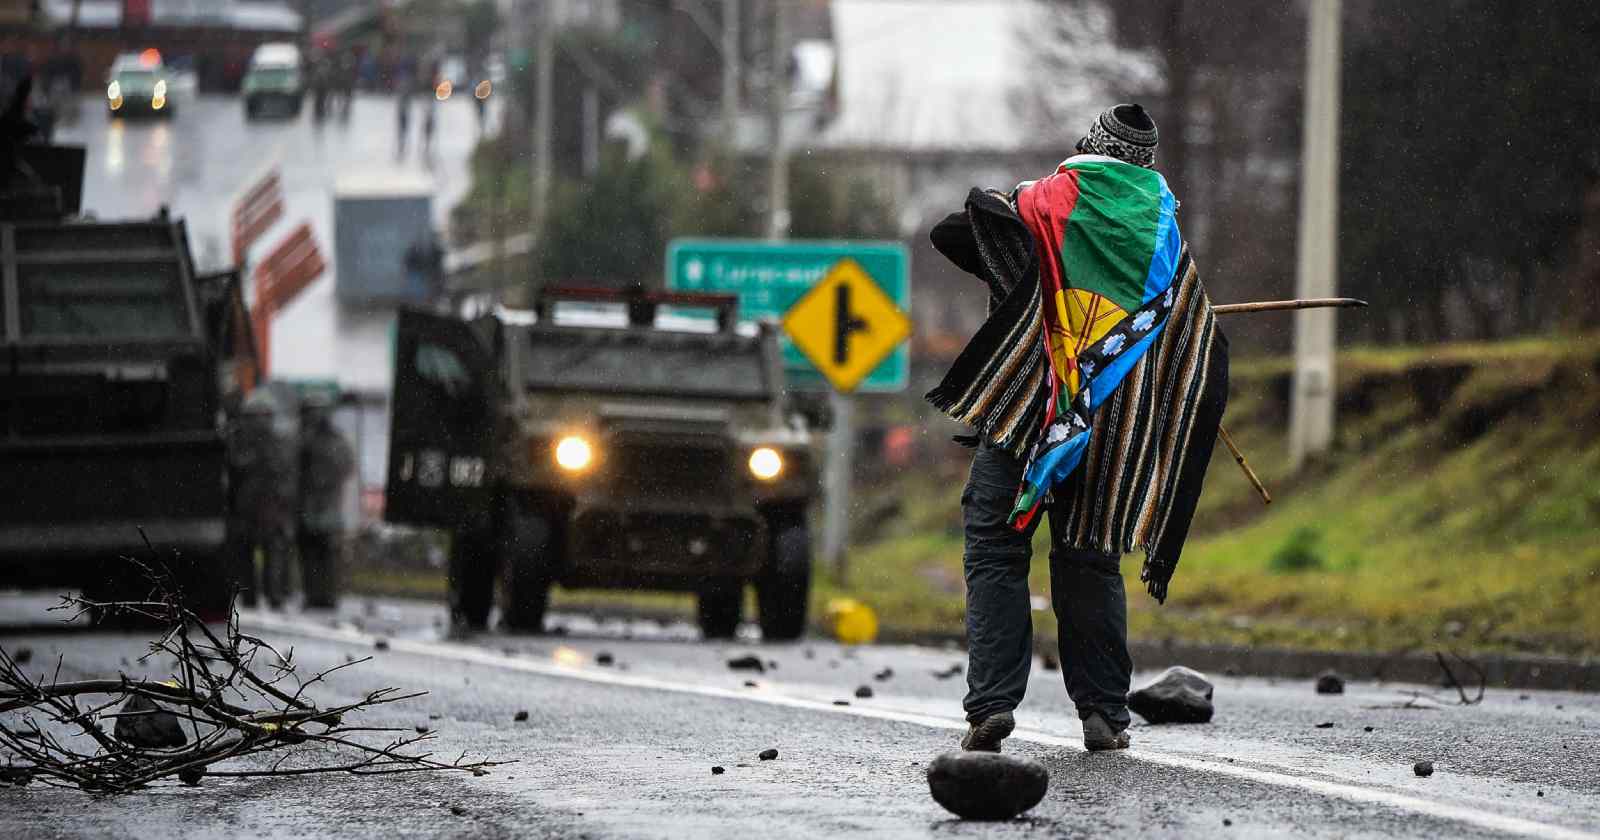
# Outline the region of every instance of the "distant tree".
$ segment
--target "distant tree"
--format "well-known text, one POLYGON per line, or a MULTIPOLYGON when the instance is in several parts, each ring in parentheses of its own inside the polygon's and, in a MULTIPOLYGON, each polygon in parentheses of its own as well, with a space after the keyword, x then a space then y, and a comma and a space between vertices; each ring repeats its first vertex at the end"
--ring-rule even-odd
POLYGON ((1600 69, 1600 5, 1582 0, 1543 0, 1536 11, 1512 0, 1446 0, 1421 6, 1352 0, 1347 20, 1342 148, 1341 269, 1346 289, 1385 304, 1392 317, 1384 336, 1408 340, 1495 336, 1549 328, 1564 321, 1572 300, 1594 295, 1594 290, 1561 288, 1583 216, 1585 192, 1592 188, 1600 99, 1594 92, 1600 69))

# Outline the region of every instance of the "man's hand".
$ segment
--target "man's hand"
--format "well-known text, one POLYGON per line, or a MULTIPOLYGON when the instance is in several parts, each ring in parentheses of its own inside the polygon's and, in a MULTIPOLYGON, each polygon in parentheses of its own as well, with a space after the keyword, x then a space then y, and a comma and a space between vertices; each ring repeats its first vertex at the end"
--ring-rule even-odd
POLYGON ((1140 580, 1146 584, 1147 592, 1160 604, 1164 604, 1167 594, 1167 587, 1172 575, 1175 570, 1169 567, 1153 565, 1147 557, 1141 571, 1140 580))

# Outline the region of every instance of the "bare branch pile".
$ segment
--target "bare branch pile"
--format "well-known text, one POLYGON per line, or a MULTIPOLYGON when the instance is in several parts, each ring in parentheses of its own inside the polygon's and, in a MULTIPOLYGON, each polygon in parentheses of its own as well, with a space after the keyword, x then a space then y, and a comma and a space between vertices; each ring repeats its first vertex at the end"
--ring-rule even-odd
POLYGON ((170 659, 174 666, 168 680, 117 678, 60 682, 61 659, 49 681, 29 676, 11 652, 0 650, 0 784, 40 783, 98 793, 125 793, 173 778, 194 786, 206 777, 284 776, 334 772, 364 775, 427 771, 458 771, 480 776, 503 761, 469 760, 466 754, 444 761, 421 749, 433 734, 347 724, 353 714, 426 694, 382 687, 346 704, 320 707, 307 692, 335 672, 370 660, 369 656, 300 678, 291 651, 285 655, 260 638, 242 632, 234 609, 224 627, 209 628, 160 580, 150 601, 105 603, 66 597, 58 608, 137 618, 167 626, 140 661, 170 659), (241 761, 253 756, 271 760, 241 761))

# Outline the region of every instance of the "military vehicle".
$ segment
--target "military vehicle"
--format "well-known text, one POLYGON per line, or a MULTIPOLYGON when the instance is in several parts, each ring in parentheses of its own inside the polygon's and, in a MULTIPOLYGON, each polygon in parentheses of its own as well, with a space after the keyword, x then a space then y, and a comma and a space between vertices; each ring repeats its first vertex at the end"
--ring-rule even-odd
POLYGON ((120 558, 135 557, 172 572, 192 604, 206 615, 222 615, 230 591, 224 561, 227 489, 221 419, 224 399, 240 380, 253 375, 253 347, 235 273, 196 276, 183 223, 165 214, 139 221, 104 223, 77 219, 84 158, 82 149, 22 146, 15 160, 0 161, 5 176, 0 191, 0 485, 8 489, 0 509, 0 580, 18 586, 77 585, 95 599, 140 598, 150 590, 143 572, 120 558), (139 534, 141 527, 156 551, 147 553, 139 534))
POLYGON ((815 485, 814 436, 786 396, 775 327, 737 324, 737 299, 727 296, 555 289, 540 294, 531 311, 467 320, 403 309, 398 323, 385 516, 393 522, 449 529, 453 533, 450 576, 452 614, 467 626, 485 625, 499 577, 503 624, 520 630, 541 631, 551 587, 686 591, 698 594, 698 621, 706 637, 730 637, 739 625, 746 584, 754 584, 764 639, 793 639, 804 631, 811 565, 807 510, 815 485))

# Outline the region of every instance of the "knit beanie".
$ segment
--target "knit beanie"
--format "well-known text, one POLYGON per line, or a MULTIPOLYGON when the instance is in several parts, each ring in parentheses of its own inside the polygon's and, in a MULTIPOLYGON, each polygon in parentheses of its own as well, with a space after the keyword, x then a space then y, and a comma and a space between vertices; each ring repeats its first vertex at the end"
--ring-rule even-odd
POLYGON ((1147 168, 1153 168, 1158 138, 1157 126, 1147 112, 1139 104, 1118 104, 1100 113, 1084 137, 1078 141, 1076 149, 1081 153, 1098 154, 1116 158, 1125 162, 1147 168))

